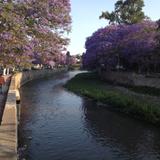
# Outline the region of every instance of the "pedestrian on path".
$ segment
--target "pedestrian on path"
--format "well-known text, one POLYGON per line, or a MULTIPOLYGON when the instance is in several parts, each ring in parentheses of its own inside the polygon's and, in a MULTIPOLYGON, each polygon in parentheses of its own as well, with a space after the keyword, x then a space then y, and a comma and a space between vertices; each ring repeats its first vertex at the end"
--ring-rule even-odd
POLYGON ((0 94, 3 94, 3 86, 5 83, 4 76, 3 78, 2 74, 0 74, 0 94))

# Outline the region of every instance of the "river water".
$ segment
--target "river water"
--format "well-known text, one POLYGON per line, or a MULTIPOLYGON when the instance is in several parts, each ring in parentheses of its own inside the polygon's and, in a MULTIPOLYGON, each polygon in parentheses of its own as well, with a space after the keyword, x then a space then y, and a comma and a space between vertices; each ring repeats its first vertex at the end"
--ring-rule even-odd
POLYGON ((68 73, 62 73, 51 78, 38 80, 29 83, 21 88, 21 120, 19 130, 20 144, 22 156, 29 160, 160 160, 160 129, 153 126, 125 116, 121 114, 109 111, 104 107, 98 105, 93 101, 76 95, 63 88, 63 84, 79 72, 70 72, 68 73))

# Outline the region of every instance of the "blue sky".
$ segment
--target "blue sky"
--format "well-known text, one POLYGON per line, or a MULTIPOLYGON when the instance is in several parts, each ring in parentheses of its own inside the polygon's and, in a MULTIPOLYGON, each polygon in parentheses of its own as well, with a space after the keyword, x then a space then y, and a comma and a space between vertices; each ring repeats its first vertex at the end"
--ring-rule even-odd
MULTIPOLYGON (((99 28, 103 27, 107 25, 107 21, 102 19, 100 21, 99 16, 102 11, 111 11, 114 9, 114 5, 116 1, 117 0, 71 0, 71 5, 72 9, 71 13, 72 19, 72 31, 69 36, 71 39, 70 45, 68 46, 68 50, 69 50, 71 54, 76 54, 80 53, 80 54, 85 51, 84 46, 86 38, 87 37, 89 36, 95 31, 99 28)), ((144 10, 145 14, 149 16, 152 20, 156 20, 160 18, 160 10, 159 12, 160 4, 160 0, 144 0, 145 5, 144 10)))

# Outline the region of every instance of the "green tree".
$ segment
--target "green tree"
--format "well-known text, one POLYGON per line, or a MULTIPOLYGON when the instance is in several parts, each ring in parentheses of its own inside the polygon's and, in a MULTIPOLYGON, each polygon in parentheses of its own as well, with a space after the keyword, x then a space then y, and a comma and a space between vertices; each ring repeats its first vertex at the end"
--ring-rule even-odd
POLYGON ((144 1, 142 0, 118 0, 115 4, 115 10, 111 12, 111 13, 107 11, 102 13, 100 17, 101 18, 103 18, 109 20, 109 23, 128 24, 132 24, 140 22, 144 19, 149 17, 147 17, 145 16, 143 11, 142 10, 143 6, 144 8, 144 1))

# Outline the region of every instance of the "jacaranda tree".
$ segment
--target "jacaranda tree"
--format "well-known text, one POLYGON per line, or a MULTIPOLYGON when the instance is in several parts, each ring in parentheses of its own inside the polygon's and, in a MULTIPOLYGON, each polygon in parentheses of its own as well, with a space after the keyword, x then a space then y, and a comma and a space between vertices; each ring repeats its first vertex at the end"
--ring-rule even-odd
POLYGON ((15 64, 20 64, 22 61, 23 59, 23 64, 26 65, 29 59, 29 53, 26 46, 27 46, 29 41, 26 35, 25 24, 22 15, 17 13, 18 12, 16 8, 14 3, 11 1, 7 2, 5 1, 1 1, 0 4, 0 62, 2 66, 7 65, 11 66, 15 64), (24 60, 25 58, 25 62, 24 60))
POLYGON ((55 63, 58 63, 59 55, 60 53, 62 56, 62 52, 64 52, 65 48, 69 41, 64 35, 69 32, 71 28, 70 23, 71 25, 70 8, 70 1, 68 0, 24 0, 17 1, 12 0, 8 1, 0 1, 0 34, 1 38, 0 42, 1 46, 1 56, 0 54, 1 65, 6 64, 17 65, 17 64, 21 66, 30 65, 32 61, 38 59, 39 62, 43 64, 49 63, 51 61, 55 61, 55 63))
POLYGON ((95 68, 102 67, 106 69, 115 69, 120 66, 126 69, 127 70, 133 70, 142 72, 143 70, 144 72, 149 71, 149 70, 154 62, 154 51, 157 45, 156 38, 155 38, 157 34, 157 25, 155 22, 149 21, 143 21, 143 22, 131 25, 124 25, 126 24, 118 25, 110 25, 104 28, 102 28, 95 32, 91 37, 87 38, 86 43, 86 52, 83 56, 83 63, 85 67, 91 69, 95 68))

